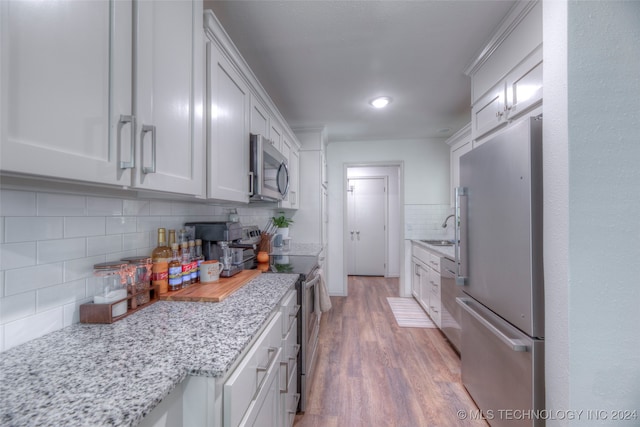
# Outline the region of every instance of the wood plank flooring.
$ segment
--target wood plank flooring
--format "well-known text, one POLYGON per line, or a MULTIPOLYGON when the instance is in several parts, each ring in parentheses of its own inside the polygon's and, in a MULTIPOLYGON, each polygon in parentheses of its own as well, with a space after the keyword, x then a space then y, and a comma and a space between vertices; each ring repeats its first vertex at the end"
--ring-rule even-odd
POLYGON ((398 296, 398 279, 349 276, 349 297, 331 297, 333 308, 322 316, 319 342, 318 359, 306 412, 296 416, 294 427, 393 427, 488 426, 484 421, 463 420, 457 414, 457 410, 478 411, 460 380, 460 359, 438 329, 412 328, 398 328, 386 299, 389 296, 398 296))

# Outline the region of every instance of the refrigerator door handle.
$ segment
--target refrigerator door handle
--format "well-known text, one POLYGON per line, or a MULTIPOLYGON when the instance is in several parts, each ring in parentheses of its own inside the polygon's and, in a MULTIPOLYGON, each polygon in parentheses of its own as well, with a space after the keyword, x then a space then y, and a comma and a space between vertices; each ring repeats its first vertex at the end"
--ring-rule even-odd
POLYGON ((518 339, 513 339, 507 336, 488 320, 469 305, 473 303, 471 299, 462 297, 457 297, 456 301, 464 310, 472 316, 511 349, 516 352, 525 352, 529 351, 529 347, 520 340, 518 339))
MULTIPOLYGON (((454 248, 456 276, 455 282, 457 285, 464 286, 468 284, 468 278, 463 275, 462 264, 467 261, 465 256, 463 259, 463 252, 461 227, 463 226, 462 220, 461 203, 461 197, 465 197, 468 195, 466 187, 455 187, 455 193, 454 212, 455 216, 454 237, 454 248)), ((466 264, 464 269, 466 273, 466 264)))

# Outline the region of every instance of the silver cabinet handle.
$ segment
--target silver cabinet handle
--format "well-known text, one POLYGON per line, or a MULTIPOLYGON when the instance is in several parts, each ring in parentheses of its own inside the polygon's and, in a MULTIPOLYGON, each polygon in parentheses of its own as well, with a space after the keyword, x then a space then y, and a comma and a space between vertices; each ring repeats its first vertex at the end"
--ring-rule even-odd
MULTIPOLYGON (((274 354, 270 358, 266 367, 260 366, 256 366, 256 381, 258 381, 258 377, 261 372, 265 372, 271 369, 274 365, 277 360, 279 353, 278 348, 274 347, 268 347, 268 354, 274 354)), ((262 379, 259 382, 256 388, 256 393, 255 391, 254 398, 259 393, 264 383, 268 376, 269 375, 264 375, 262 379)))
POLYGON ((282 367, 283 365, 285 368, 285 388, 284 390, 280 389, 280 393, 283 394, 284 394, 288 393, 289 371, 289 366, 288 362, 280 362, 280 366, 282 367))
POLYGON ((130 169, 135 167, 135 117, 131 115, 121 115, 118 122, 117 131, 117 141, 118 157, 121 158, 122 152, 122 146, 121 133, 122 129, 127 123, 131 123, 130 150, 130 160, 127 162, 120 160, 119 164, 119 168, 124 169, 130 169))
POLYGON ((143 125, 142 127, 140 140, 141 142, 142 151, 141 162, 143 166, 142 171, 145 174, 156 173, 156 126, 152 125, 143 125), (146 133, 151 132, 151 167, 144 166, 145 151, 144 138, 146 133))

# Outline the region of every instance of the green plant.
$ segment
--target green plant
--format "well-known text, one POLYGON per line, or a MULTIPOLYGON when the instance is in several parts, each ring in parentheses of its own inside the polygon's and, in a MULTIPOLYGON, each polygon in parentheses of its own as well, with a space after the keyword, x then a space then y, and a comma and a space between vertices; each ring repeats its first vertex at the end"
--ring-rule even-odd
POLYGON ((290 224, 294 222, 292 219, 288 218, 287 219, 282 211, 278 217, 272 217, 273 223, 279 228, 285 228, 289 227, 290 224))
POLYGON ((290 264, 281 264, 275 263, 275 268, 278 273, 291 273, 293 270, 293 266, 290 264))

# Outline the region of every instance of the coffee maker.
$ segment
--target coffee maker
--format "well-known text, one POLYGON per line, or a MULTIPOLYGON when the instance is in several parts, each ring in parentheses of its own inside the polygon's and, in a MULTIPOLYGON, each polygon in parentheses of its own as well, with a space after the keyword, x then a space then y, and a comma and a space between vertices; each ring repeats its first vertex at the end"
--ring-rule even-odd
POLYGON ((189 234, 202 241, 202 249, 205 260, 217 260, 221 262, 223 266, 220 277, 231 277, 245 269, 250 269, 254 262, 256 245, 246 239, 246 228, 237 222, 217 222, 194 222, 185 224, 185 228, 189 234))

